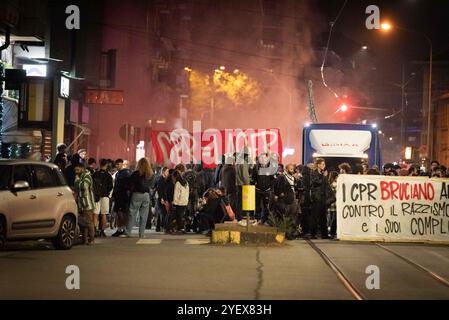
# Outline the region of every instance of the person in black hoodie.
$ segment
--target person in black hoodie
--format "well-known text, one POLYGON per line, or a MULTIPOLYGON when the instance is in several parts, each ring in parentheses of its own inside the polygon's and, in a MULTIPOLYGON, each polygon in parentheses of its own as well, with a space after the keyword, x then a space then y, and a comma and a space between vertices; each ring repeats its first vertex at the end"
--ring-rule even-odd
POLYGON ((270 192, 272 192, 276 178, 278 164, 270 155, 265 153, 266 154, 261 154, 258 158, 256 168, 252 172, 252 181, 256 187, 256 218, 263 224, 268 221, 269 216, 269 212, 270 192), (275 163, 271 163, 273 160, 275 163))
POLYGON ((174 231, 169 228, 173 225, 172 224, 171 218, 174 217, 172 210, 174 210, 173 206, 174 192, 174 184, 173 175, 175 170, 170 168, 169 172, 169 176, 167 177, 166 192, 165 194, 166 198, 164 204, 167 212, 165 224, 165 232, 166 234, 170 234, 174 231))
POLYGON ((57 151, 58 151, 53 162, 55 164, 63 171, 64 171, 67 165, 67 157, 66 150, 67 146, 64 144, 58 144, 57 147, 57 151))
POLYGON ((111 174, 107 171, 108 167, 108 161, 105 159, 101 159, 100 164, 100 169, 94 172, 92 176, 93 181, 94 185, 94 195, 96 203, 96 211, 94 217, 94 223, 97 230, 98 236, 102 237, 106 237, 105 230, 107 222, 107 215, 109 215, 110 203, 110 194, 113 188, 113 180, 111 174), (100 216, 101 218, 101 224, 100 221, 100 216))
POLYGON ((65 168, 64 173, 67 183, 70 188, 74 189, 76 176, 75 169, 75 165, 81 163, 81 158, 78 153, 75 153, 70 159, 70 165, 65 168))
POLYGON ((158 176, 155 183, 156 193, 157 191, 156 210, 157 217, 156 224, 156 232, 160 232, 162 229, 166 229, 167 214, 168 214, 166 209, 165 202, 167 199, 167 191, 169 174, 169 170, 167 167, 163 167, 160 176, 158 176))
POLYGON ((324 169, 326 169, 326 165, 325 160, 321 158, 317 158, 315 161, 316 169, 312 172, 311 177, 311 198, 312 202, 311 211, 312 215, 311 216, 310 232, 312 238, 316 238, 318 230, 321 234, 322 239, 328 239, 327 220, 327 196, 329 193, 330 186, 328 180, 328 172, 324 169))
POLYGON ((224 195, 217 189, 210 188, 205 192, 204 197, 206 200, 204 207, 200 211, 200 231, 205 235, 210 235, 216 224, 222 222, 225 216, 225 213, 222 206, 224 199, 224 195))

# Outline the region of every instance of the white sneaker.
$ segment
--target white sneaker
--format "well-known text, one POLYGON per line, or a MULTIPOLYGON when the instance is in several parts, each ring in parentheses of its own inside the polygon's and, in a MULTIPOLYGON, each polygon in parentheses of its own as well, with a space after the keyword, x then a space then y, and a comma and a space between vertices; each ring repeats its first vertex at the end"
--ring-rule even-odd
POLYGON ((247 226, 247 224, 246 220, 242 220, 237 223, 241 226, 247 226))

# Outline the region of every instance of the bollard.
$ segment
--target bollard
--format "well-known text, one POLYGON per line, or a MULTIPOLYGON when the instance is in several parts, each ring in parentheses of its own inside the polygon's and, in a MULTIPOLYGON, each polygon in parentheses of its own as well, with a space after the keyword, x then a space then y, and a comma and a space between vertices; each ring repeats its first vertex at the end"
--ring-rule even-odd
POLYGON ((254 185, 246 185, 242 186, 242 210, 247 212, 246 221, 247 219, 247 231, 249 231, 249 211, 254 211, 255 213, 255 200, 256 194, 254 185))

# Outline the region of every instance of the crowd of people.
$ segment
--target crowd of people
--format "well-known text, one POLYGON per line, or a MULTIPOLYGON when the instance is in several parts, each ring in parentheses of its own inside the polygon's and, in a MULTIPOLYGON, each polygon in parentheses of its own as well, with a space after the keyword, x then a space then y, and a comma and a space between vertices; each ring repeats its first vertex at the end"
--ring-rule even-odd
POLYGON ((253 224, 275 225, 277 221, 287 221, 286 235, 288 239, 304 238, 309 239, 335 239, 337 230, 336 197, 337 182, 339 175, 344 174, 445 177, 449 177, 449 171, 436 161, 432 161, 429 172, 422 171, 420 166, 411 165, 408 169, 389 163, 380 168, 363 163, 352 166, 348 163, 342 163, 335 169, 328 170, 324 159, 318 158, 312 163, 304 165, 288 164, 284 166, 278 163, 273 155, 262 153, 252 165, 245 153, 222 158, 221 164, 212 169, 206 168, 199 164, 179 164, 172 168, 153 165, 145 158, 139 159, 133 171, 127 161, 122 159, 101 159, 97 165, 96 159, 88 157, 86 150, 82 149, 68 158, 65 145, 60 145, 54 163, 60 167, 64 174, 68 184, 73 190, 79 209, 79 223, 84 244, 93 244, 96 237, 106 237, 105 230, 109 228, 115 230, 112 237, 131 237, 133 227, 138 226, 139 238, 145 238, 145 231, 154 227, 156 232, 164 232, 168 234, 182 234, 193 232, 210 235, 216 224, 228 221, 247 224, 246 215, 250 215, 253 224), (242 212, 242 194, 244 185, 255 185, 256 193, 256 210, 252 212, 242 212))

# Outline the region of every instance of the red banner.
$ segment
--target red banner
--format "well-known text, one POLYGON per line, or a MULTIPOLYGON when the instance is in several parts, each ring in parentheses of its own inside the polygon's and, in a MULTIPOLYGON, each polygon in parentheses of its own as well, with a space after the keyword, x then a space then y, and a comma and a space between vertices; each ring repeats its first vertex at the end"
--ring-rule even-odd
POLYGON ((204 167, 215 167, 217 163, 221 163, 222 155, 231 156, 244 152, 248 154, 251 162, 254 162, 256 157, 263 153, 267 153, 276 154, 281 162, 282 150, 282 142, 279 129, 249 129, 245 130, 237 129, 231 129, 221 130, 211 129, 190 133, 183 129, 178 129, 171 131, 151 131, 151 138, 153 150, 156 162, 168 166, 173 166, 180 163, 187 164, 192 163, 197 164, 202 163, 204 167))

